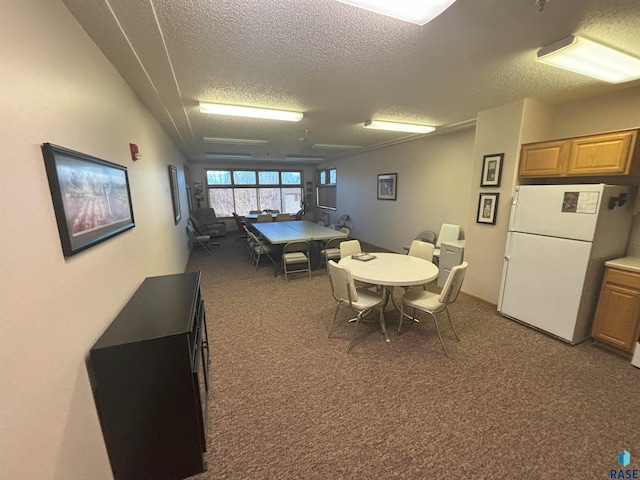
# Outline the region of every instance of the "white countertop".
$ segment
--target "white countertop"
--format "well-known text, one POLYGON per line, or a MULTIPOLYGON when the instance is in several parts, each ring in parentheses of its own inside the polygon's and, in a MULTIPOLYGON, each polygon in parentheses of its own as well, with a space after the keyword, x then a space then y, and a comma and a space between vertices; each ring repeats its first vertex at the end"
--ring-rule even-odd
POLYGON ((633 272, 640 273, 640 257, 634 257, 630 256, 612 260, 605 262, 605 266, 633 272))

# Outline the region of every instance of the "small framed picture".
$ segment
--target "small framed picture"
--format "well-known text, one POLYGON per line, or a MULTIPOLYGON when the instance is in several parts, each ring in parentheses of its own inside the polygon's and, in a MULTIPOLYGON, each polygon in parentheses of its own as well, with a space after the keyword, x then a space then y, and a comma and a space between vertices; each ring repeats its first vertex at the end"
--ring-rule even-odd
POLYGON ((498 187, 500 186, 504 153, 496 154, 485 155, 483 158, 483 165, 481 183, 481 187, 491 186, 492 187, 498 187))
POLYGON ((479 196, 477 219, 477 223, 479 223, 495 225, 497 209, 498 205, 499 193, 481 193, 479 196))
POLYGON ((384 200, 396 200, 397 192, 397 173, 389 173, 385 174, 379 174, 377 178, 377 199, 384 200))

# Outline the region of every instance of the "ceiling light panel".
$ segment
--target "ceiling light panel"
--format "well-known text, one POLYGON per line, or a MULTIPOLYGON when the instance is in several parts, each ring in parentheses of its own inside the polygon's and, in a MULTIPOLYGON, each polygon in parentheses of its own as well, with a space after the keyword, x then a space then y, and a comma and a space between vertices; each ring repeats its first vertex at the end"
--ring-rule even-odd
POLYGON ((240 159, 251 159, 253 155, 249 154, 238 154, 228 153, 230 154, 222 153, 206 153, 205 156, 206 158, 217 159, 225 159, 229 160, 240 159))
POLYGON ((328 144, 316 144, 312 145, 313 150, 314 149, 327 150, 347 150, 360 149, 364 147, 357 145, 348 145, 328 144))
POLYGON ((640 59, 631 56, 582 37, 571 35, 563 39, 541 48, 537 53, 536 61, 611 83, 622 83, 640 78, 640 59))
POLYGON ((395 131, 401 132, 416 133, 429 133, 435 131, 435 127, 426 125, 408 124, 392 122, 380 121, 372 120, 364 123, 364 127, 372 129, 395 131))
POLYGON ((220 144, 239 145, 243 145, 250 146, 254 145, 256 146, 263 145, 267 145, 269 142, 265 140, 241 139, 229 138, 203 137, 203 141, 206 143, 220 144))
POLYGON ((282 110, 275 110, 251 107, 211 103, 199 102, 200 110, 201 113, 220 115, 224 115, 276 120, 297 122, 303 118, 303 113, 299 112, 286 111, 282 110))
POLYGON ((432 20, 443 12, 453 4, 456 0, 354 0, 336 0, 340 2, 404 21, 419 25, 423 25, 432 20))

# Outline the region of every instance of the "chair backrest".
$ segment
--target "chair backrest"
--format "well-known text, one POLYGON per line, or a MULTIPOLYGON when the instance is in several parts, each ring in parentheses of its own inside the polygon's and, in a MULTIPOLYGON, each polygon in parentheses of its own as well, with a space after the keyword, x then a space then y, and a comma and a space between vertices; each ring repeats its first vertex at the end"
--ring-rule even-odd
POLYGON ((339 248, 339 245, 344 242, 349 240, 342 238, 330 238, 325 245, 324 249, 337 248, 339 248))
POLYGON ((283 221, 290 221, 291 219, 291 215, 288 213, 278 213, 276 217, 276 222, 283 221))
POLYGON ((207 207, 202 207, 194 210, 193 215, 197 220, 199 222, 204 226, 209 226, 220 222, 217 217, 213 208, 207 207))
POLYGON ((294 252, 301 252, 308 253, 310 246, 309 242, 305 241, 296 241, 292 242, 286 243, 283 249, 283 254, 294 252))
POLYGON ((430 262, 434 261, 433 260, 433 254, 435 246, 431 243, 426 242, 419 240, 413 240, 409 250, 408 255, 424 259, 430 262))
POLYGON ((336 225, 338 228, 347 226, 346 225, 346 222, 350 219, 349 215, 345 214, 341 216, 337 222, 336 225))
POLYGON ((264 214, 259 214, 256 221, 258 223, 264 223, 273 221, 273 218, 271 214, 270 213, 266 213, 264 214))
POLYGON ((337 301, 356 302, 358 301, 358 296, 356 288, 350 272, 348 268, 339 265, 331 259, 328 263, 329 269, 330 280, 334 297, 337 301))
POLYGON ((304 214, 304 209, 300 209, 295 215, 295 219, 297 220, 301 220, 303 218, 304 214))
POLYGON ((415 239, 434 244, 436 240, 436 236, 435 232, 428 230, 423 230, 416 235, 415 239))
POLYGON ((466 261, 461 264, 453 267, 447 279, 439 297, 439 302, 444 305, 446 305, 454 302, 457 298, 464 280, 468 265, 466 261))
POLYGON ((451 224, 443 224, 442 226, 436 242, 436 247, 440 247, 443 242, 459 240, 460 230, 460 226, 451 224))
POLYGON ((237 214, 236 212, 232 212, 233 216, 239 230, 240 231, 242 231, 244 226, 244 224, 242 220, 237 214))
POLYGON ((339 231, 347 234, 347 238, 350 234, 350 229, 346 227, 343 227, 339 229, 339 231))
POLYGON ((340 249, 341 259, 358 253, 362 253, 361 245, 358 240, 348 240, 340 243, 340 249))
POLYGON ((260 210, 250 210, 250 214, 260 214, 263 212, 260 210))

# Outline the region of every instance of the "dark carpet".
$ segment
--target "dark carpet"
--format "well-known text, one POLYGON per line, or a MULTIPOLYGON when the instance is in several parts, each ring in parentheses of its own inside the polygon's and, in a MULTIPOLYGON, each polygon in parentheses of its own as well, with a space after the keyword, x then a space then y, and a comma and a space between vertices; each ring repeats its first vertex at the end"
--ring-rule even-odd
MULTIPOLYGON (((631 468, 640 468, 640 371, 624 359, 588 342, 573 347, 499 315, 492 306, 462 294, 451 308, 452 317, 462 341, 457 342, 444 316, 440 324, 450 357, 445 356, 432 321, 426 318, 397 334, 399 313, 387 306, 386 317, 391 342, 386 344, 376 324, 362 326, 351 353, 345 352, 353 324, 346 321, 354 315, 346 308, 340 310, 339 323, 331 338, 326 338, 335 307, 326 270, 314 270, 311 280, 301 273, 287 282, 282 276, 276 277, 267 259, 258 269, 248 264, 244 240, 236 241, 232 231, 211 254, 196 249, 192 254, 186 271, 201 271, 211 349, 211 388, 209 394, 207 472, 192 478, 197 480, 222 479, 598 479, 609 478, 609 470, 618 468, 617 453, 625 449, 631 453, 631 468)), ((394 296, 399 299, 403 289, 396 289, 394 296)))

